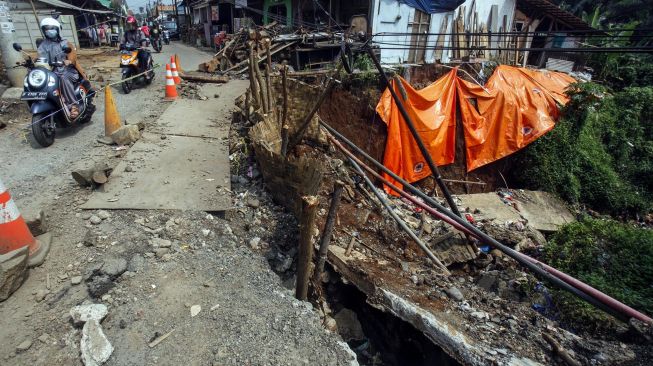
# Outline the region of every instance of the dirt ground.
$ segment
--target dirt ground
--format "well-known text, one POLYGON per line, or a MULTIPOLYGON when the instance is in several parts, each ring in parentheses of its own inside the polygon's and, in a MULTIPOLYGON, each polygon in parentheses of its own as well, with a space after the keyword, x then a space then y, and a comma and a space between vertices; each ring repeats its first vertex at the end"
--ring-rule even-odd
MULTIPOLYGON (((264 194, 260 177, 241 144, 232 156, 232 162, 250 174, 232 176, 233 209, 222 215, 196 211, 154 211, 140 210, 84 211, 79 208, 92 192, 79 186, 70 177, 71 170, 101 161, 115 164, 126 152, 94 141, 103 133, 103 98, 101 94, 96 101, 98 108, 92 124, 60 132, 54 145, 46 149, 32 147, 25 126, 30 115, 13 113, 25 105, 8 106, 1 116, 9 116, 16 121, 0 131, 0 173, 22 213, 27 216, 41 209, 48 215, 48 226, 55 239, 46 263, 31 271, 28 280, 7 300, 0 304, 0 364, 69 365, 83 364, 80 358, 81 329, 72 324, 70 313, 72 306, 98 302, 108 306, 108 315, 102 324, 105 334, 115 349, 107 365, 305 365, 356 365, 354 354, 337 334, 328 331, 321 325, 318 313, 309 303, 294 300, 292 273, 295 240, 292 220, 264 194), (147 343, 171 331, 170 336, 151 349, 147 343)), ((157 84, 147 89, 136 89, 129 96, 113 91, 122 117, 136 118, 148 125, 152 125, 167 106, 161 102, 162 88, 153 90, 157 84)), ((184 54, 189 64, 208 56, 180 44, 169 51, 184 54)), ((107 65, 115 59, 115 55, 91 56, 93 64, 107 65)), ((197 88, 186 87, 188 97, 195 98, 197 88)), ((211 98, 212 103, 234 103, 229 99, 211 98)), ((169 55, 155 55, 155 61, 164 62, 169 55)))

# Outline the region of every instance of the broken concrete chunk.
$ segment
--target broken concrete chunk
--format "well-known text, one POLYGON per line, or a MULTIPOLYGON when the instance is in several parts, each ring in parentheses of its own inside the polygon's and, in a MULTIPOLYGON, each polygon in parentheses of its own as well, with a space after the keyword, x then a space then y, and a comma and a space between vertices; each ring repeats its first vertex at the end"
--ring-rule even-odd
POLYGON ((32 345, 32 341, 28 339, 24 341, 17 346, 16 347, 16 351, 19 352, 23 352, 28 350, 32 345))
POLYGON ((137 126, 139 130, 144 130, 145 128, 145 123, 139 119, 134 117, 127 117, 124 122, 125 125, 130 125, 137 126))
POLYGON ((154 238, 150 240, 151 245, 156 248, 156 247, 161 248, 170 248, 172 243, 170 242, 172 241, 164 239, 158 238, 154 238))
POLYGON ((140 132, 138 126, 134 125, 126 125, 121 127, 117 130, 111 134, 111 138, 116 144, 121 145, 128 145, 137 141, 140 139, 140 132))
POLYGON ((196 317, 194 316, 198 315, 201 310, 201 306, 199 305, 194 305, 190 307, 190 311, 191 317, 196 317))
POLYGON ((83 363, 87 366, 96 366, 101 365, 109 359, 113 351, 113 347, 107 338, 97 320, 90 320, 84 325, 80 346, 83 363))
POLYGON ((464 297, 461 291, 456 287, 450 287, 449 289, 445 290, 446 294, 453 299, 457 301, 463 301, 464 299, 464 297))
POLYGON ((22 248, 0 256, 0 301, 4 301, 15 291, 19 288, 27 277, 28 245, 22 248))
POLYGON ((87 304, 85 305, 79 305, 74 307, 70 310, 70 314, 73 321, 75 325, 80 325, 90 320, 94 320, 99 322, 104 319, 108 313, 107 305, 101 304, 87 304))
POLYGON ((94 225, 99 225, 102 221, 103 220, 99 217, 95 215, 92 215, 89 220, 90 223, 94 225))
POLYGON ((115 278, 119 276, 127 270, 127 260, 121 257, 114 258, 110 258, 105 260, 101 268, 101 272, 111 277, 111 278, 115 278))

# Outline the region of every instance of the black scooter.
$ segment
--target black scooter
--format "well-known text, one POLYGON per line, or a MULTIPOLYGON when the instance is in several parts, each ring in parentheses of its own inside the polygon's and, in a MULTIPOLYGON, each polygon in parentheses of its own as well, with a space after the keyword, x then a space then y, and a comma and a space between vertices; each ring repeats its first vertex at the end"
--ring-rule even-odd
POLYGON ((169 45, 170 43, 170 34, 169 30, 164 30, 163 33, 163 40, 166 45, 169 45))
MULTIPOLYGON (((79 115, 75 118, 71 118, 69 109, 64 102, 60 87, 60 80, 58 75, 52 71, 53 67, 64 66, 60 63, 48 63, 47 59, 37 58, 35 62, 28 53, 24 53, 26 59, 20 66, 26 67, 29 71, 24 82, 24 90, 20 98, 28 103, 32 116, 32 133, 37 143, 46 148, 54 143, 56 131, 56 127, 68 127, 89 122, 96 108, 92 101, 95 93, 89 81, 80 77, 79 82, 75 84, 75 97, 79 107, 79 115)), ((22 47, 14 42, 13 47, 17 52, 22 52, 22 47)), ((64 52, 69 53, 73 50, 69 48, 65 48, 64 52)))
POLYGON ((158 29, 154 28, 151 32, 151 42, 152 48, 156 51, 154 52, 160 53, 162 50, 163 43, 162 45, 161 35, 158 29))

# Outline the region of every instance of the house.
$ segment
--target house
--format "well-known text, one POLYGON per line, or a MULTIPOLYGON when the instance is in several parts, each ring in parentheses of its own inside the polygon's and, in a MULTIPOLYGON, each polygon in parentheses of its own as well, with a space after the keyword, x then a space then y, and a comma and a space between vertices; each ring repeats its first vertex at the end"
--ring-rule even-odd
POLYGON ((233 0, 188 0, 182 3, 189 8, 191 20, 191 30, 198 43, 205 46, 213 46, 213 36, 222 31, 229 32, 233 32, 234 26, 234 18, 236 2, 233 0))
POLYGON ((113 11, 108 8, 110 2, 106 0, 72 1, 65 2, 60 0, 33 0, 36 15, 29 0, 6 0, 12 15, 15 31, 15 40, 26 49, 37 49, 37 40, 42 39, 39 23, 44 18, 58 14, 58 20, 62 26, 62 36, 79 47, 88 39, 88 30, 94 28, 103 21, 113 16, 113 11))
MULTIPOLYGON (((417 63, 450 62, 454 60, 480 60, 497 59, 503 63, 543 67, 550 56, 573 59, 579 56, 563 52, 564 48, 577 48, 587 33, 596 32, 586 22, 546 0, 499 0, 433 1, 429 3, 443 6, 426 9, 417 5, 426 2, 387 0, 371 0, 369 15, 374 42, 380 49, 381 61, 385 63, 417 63), (560 48, 561 52, 528 51, 532 48, 560 48)), ((565 71, 571 71, 570 66, 568 60, 565 71)))

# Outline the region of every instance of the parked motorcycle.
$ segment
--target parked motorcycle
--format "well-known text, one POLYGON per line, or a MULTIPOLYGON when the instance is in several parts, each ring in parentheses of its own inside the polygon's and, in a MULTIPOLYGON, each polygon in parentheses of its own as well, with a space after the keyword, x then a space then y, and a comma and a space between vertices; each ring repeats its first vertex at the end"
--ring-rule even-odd
POLYGON ((149 52, 145 67, 141 67, 139 59, 139 52, 145 52, 142 48, 138 47, 128 46, 121 49, 121 62, 120 66, 122 69, 122 90, 128 95, 136 84, 143 84, 147 85, 151 84, 155 76, 153 60, 149 52), (147 71, 144 74, 143 71, 147 71))
POLYGON ((169 45, 170 43, 170 34, 169 30, 164 30, 163 33, 163 40, 166 45, 169 45))
POLYGON ((161 35, 158 29, 154 28, 151 32, 151 41, 152 47, 157 53, 161 53, 163 43, 162 45, 161 35))
MULTIPOLYGON (((54 143, 56 131, 56 127, 68 127, 89 122, 96 108, 92 101, 95 93, 89 81, 80 77, 80 81, 75 84, 75 96, 79 106, 79 115, 74 119, 70 117, 70 111, 66 106, 60 88, 59 76, 51 70, 55 67, 64 66, 60 63, 49 64, 45 58, 38 58, 34 61, 29 54, 23 52, 25 56, 25 60, 20 66, 26 67, 29 71, 24 82, 24 90, 20 98, 28 103, 32 116, 32 121, 31 125, 34 138, 39 145, 47 147, 54 143)), ((18 43, 14 43, 13 48, 18 52, 22 52, 22 48, 18 43)), ((65 48, 63 52, 70 53, 73 49, 65 48)))

